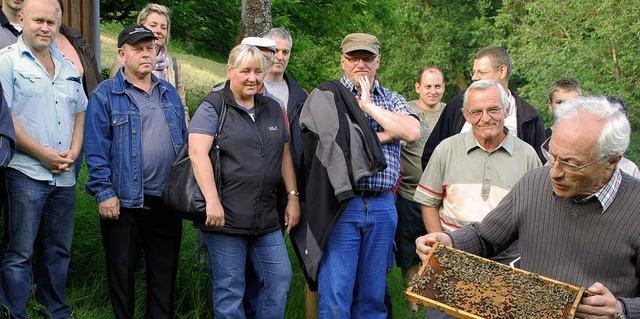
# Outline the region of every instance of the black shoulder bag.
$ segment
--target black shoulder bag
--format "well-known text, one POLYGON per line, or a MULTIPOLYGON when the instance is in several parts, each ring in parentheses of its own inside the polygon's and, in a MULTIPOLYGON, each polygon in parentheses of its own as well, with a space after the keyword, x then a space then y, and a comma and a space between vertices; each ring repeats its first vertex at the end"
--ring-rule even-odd
MULTIPOLYGON (((188 145, 186 142, 172 165, 167 184, 162 194, 162 199, 165 204, 181 218, 192 221, 206 221, 206 203, 204 198, 195 178, 191 161, 188 154, 188 145)), ((221 192, 221 183, 219 149, 218 143, 223 125, 226 119, 227 105, 223 97, 223 102, 219 114, 218 126, 215 134, 213 143, 209 155, 214 173, 214 179, 219 197, 221 192)))

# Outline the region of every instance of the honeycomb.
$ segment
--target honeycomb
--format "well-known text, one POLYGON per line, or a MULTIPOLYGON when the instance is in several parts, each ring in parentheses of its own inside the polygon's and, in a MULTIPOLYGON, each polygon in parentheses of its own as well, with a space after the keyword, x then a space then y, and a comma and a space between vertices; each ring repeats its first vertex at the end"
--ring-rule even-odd
POLYGON ((557 281, 529 272, 511 267, 442 245, 436 244, 418 273, 413 278, 405 294, 407 299, 439 310, 459 318, 502 318, 561 319, 572 319, 585 289, 557 281))

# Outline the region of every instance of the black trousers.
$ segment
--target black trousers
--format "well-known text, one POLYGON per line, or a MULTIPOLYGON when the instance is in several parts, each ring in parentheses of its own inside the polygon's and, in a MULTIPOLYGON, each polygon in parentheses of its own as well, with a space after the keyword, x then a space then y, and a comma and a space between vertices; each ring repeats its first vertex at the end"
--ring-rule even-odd
POLYGON ((147 308, 146 318, 160 319, 167 318, 173 318, 175 313, 175 286, 182 232, 182 221, 165 208, 159 197, 145 196, 145 207, 133 209, 121 208, 118 220, 101 220, 101 229, 103 245, 105 249, 109 292, 116 319, 133 319, 135 306, 135 281, 134 277, 140 257, 141 247, 145 253, 147 284, 147 308))

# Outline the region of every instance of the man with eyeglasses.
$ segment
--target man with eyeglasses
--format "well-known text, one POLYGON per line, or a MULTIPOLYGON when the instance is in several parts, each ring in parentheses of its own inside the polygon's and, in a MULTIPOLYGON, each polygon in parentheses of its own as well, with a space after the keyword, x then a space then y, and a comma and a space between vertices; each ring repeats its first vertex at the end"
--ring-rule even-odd
MULTIPOLYGON (((512 62, 509 54, 505 49, 497 45, 490 45, 480 50, 476 55, 470 75, 473 81, 490 79, 499 82, 508 94, 510 103, 504 125, 509 129, 509 133, 520 138, 534 148, 542 162, 546 161, 537 148, 546 138, 544 123, 538 111, 517 95, 513 90, 509 89, 509 81, 512 71, 512 62)), ((422 167, 426 167, 437 145, 443 140, 460 132, 465 132, 471 130, 471 125, 466 121, 462 113, 462 94, 459 94, 448 102, 439 120, 425 145, 422 157, 422 167)))
POLYGON ((576 312, 576 318, 640 318, 640 245, 638 207, 640 207, 640 180, 632 177, 619 169, 618 164, 629 144, 631 127, 619 104, 609 102, 605 97, 582 97, 561 104, 557 110, 553 135, 540 148, 550 165, 527 172, 495 209, 482 220, 455 231, 432 233, 416 239, 417 253, 423 261, 436 241, 480 256, 489 257, 496 255, 515 240, 519 240, 522 269, 577 286, 588 287, 589 295, 582 298, 576 312))
POLYGON ((398 179, 400 162, 400 139, 411 143, 420 136, 420 126, 419 119, 402 96, 379 85, 376 79, 376 73, 380 63, 380 52, 381 46, 376 36, 363 33, 354 33, 346 36, 341 43, 341 66, 344 73, 340 81, 345 87, 355 95, 369 123, 378 136, 387 165, 385 169, 370 176, 361 178, 355 182, 354 189, 355 197, 346 201, 346 207, 327 236, 324 252, 319 265, 318 282, 319 314, 320 318, 387 318, 387 308, 384 303, 387 268, 391 266, 392 247, 397 223, 397 216, 393 195, 390 191, 398 179))
MULTIPOLYGON (((508 132, 504 124, 509 104, 509 99, 506 92, 498 82, 491 80, 480 80, 473 83, 465 92, 463 98, 463 114, 466 120, 471 126, 471 130, 448 138, 438 145, 422 175, 413 199, 421 204, 423 221, 428 233, 451 231, 482 220, 502 199, 526 171, 542 166, 540 160, 532 147, 508 132)), ((507 264, 519 257, 516 243, 502 254, 495 257, 495 260, 507 264)), ((433 309, 428 309, 429 318, 452 318, 433 309)))

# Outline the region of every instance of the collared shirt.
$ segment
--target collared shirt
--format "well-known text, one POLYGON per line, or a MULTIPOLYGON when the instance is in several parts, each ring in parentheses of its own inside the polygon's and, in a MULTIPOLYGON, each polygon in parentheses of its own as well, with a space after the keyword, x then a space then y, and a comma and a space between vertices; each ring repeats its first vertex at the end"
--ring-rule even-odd
POLYGON ((540 160, 532 147, 511 134, 507 134, 501 145, 491 152, 487 151, 479 145, 472 131, 455 135, 442 141, 436 148, 423 174, 414 196, 414 201, 430 207, 439 207, 440 219, 443 229, 447 231, 456 229, 473 222, 482 220, 503 199, 524 173, 531 169, 541 166, 540 160))
MULTIPOLYGON (((357 183, 356 190, 365 191, 383 192, 390 190, 396 183, 399 176, 400 162, 400 141, 396 140, 392 142, 382 144, 383 153, 387 162, 387 168, 370 177, 361 178, 357 183)), ((374 82, 371 91, 371 100, 377 106, 389 111, 396 113, 400 113, 412 116, 419 120, 418 117, 408 104, 408 103, 400 94, 390 91, 374 82)), ((361 96, 353 82, 344 74, 340 81, 343 85, 357 96, 361 96)), ((383 127, 367 114, 367 118, 374 131, 379 132, 385 131, 383 127)))
MULTIPOLYGON (((4 89, 5 98, 13 116, 31 137, 45 147, 51 148, 61 152, 70 149, 72 140, 76 113, 85 112, 87 101, 78 72, 70 60, 66 59, 58 49, 53 46, 48 47, 55 66, 55 73, 52 79, 44 67, 36 58, 20 36, 17 43, 6 48, 0 52, 0 80, 4 89)), ((52 185, 67 187, 75 185, 75 176, 73 171, 53 175, 46 166, 33 156, 17 149, 15 156, 8 166, 36 180, 47 181, 52 185)))
POLYGON ((0 9, 0 49, 8 46, 12 44, 16 43, 17 39, 21 32, 14 27, 9 21, 3 12, 0 9))
POLYGON ((583 199, 579 200, 575 200, 576 203, 582 203, 587 201, 594 197, 599 201, 602 207, 602 212, 603 214, 606 210, 612 203, 619 188, 622 179, 621 176, 620 170, 617 166, 610 180, 603 187, 593 194, 583 199))

